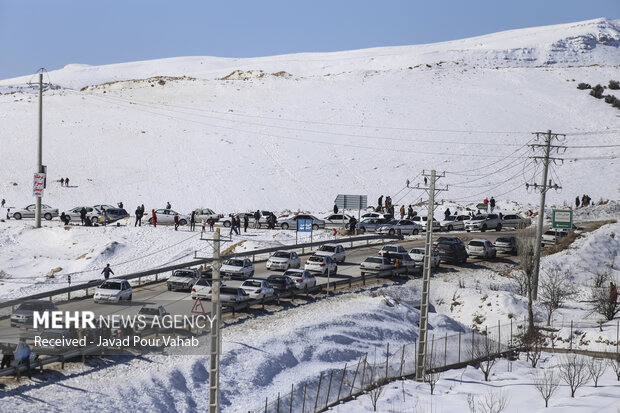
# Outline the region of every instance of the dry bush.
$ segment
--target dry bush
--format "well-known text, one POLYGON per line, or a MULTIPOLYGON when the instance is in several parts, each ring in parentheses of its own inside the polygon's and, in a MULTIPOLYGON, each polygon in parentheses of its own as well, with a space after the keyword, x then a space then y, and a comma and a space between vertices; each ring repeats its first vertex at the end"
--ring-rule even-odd
POLYGON ((556 372, 554 368, 546 369, 538 371, 534 380, 534 387, 538 390, 542 397, 545 402, 545 407, 548 408, 548 403, 550 399, 555 392, 559 388, 560 380, 560 375, 556 372))
POLYGON ((588 381, 590 376, 587 367, 587 363, 584 357, 576 354, 568 354, 562 358, 562 362, 558 366, 559 373, 562 380, 569 386, 571 393, 571 397, 574 398, 577 389, 585 385, 588 381))
POLYGON ((482 413, 500 413, 504 411, 508 406, 508 398, 506 394, 502 390, 496 391, 491 389, 482 396, 478 401, 478 406, 482 413))
POLYGON ((551 325, 550 324, 553 312, 564 305, 565 302, 577 292, 572 281, 571 271, 565 271, 556 266, 554 266, 543 272, 540 282, 539 301, 545 309, 547 313, 547 326, 551 325))
POLYGON ((595 387, 598 387, 598 382, 600 378, 604 373, 606 369, 607 365, 603 359, 593 357, 588 360, 587 367, 590 376, 594 382, 595 387))

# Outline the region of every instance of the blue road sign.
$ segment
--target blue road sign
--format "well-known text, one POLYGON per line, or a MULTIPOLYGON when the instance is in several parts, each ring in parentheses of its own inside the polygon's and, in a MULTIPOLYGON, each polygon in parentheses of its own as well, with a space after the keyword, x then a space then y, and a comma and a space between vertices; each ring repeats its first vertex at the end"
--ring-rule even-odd
POLYGON ((312 220, 304 219, 300 219, 298 220, 297 221, 297 231, 300 232, 312 232, 312 220))

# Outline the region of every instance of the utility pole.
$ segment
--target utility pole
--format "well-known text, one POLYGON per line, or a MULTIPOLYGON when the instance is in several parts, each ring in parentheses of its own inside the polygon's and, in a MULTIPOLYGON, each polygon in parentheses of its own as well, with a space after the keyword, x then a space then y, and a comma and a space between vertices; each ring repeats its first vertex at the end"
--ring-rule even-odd
POLYGON ((560 149, 566 150, 565 146, 552 145, 552 140, 556 139, 560 136, 565 137, 565 134, 552 134, 551 129, 546 132, 535 132, 537 141, 544 135, 545 144, 533 144, 529 145, 534 151, 538 148, 543 148, 544 152, 544 156, 535 156, 529 157, 536 162, 541 159, 543 163, 542 181, 542 185, 526 183, 526 188, 532 187, 536 190, 540 191, 540 199, 535 242, 534 265, 534 271, 532 277, 532 300, 537 300, 537 296, 539 273, 541 249, 541 244, 544 221, 544 213, 546 197, 546 192, 550 189, 560 190, 562 188, 556 184, 553 184, 552 180, 547 181, 549 163, 553 161, 554 165, 558 161, 564 162, 562 158, 556 158, 549 156, 554 149, 558 154, 560 149))
MULTIPOLYGON (((43 70, 42 68, 39 74, 39 118, 38 139, 37 162, 37 171, 39 174, 44 172, 44 168, 42 162, 42 119, 43 97, 43 70)), ((35 228, 41 228, 41 216, 42 194, 42 190, 40 196, 35 196, 35 228)))
POLYGON ((220 254, 220 229, 217 227, 213 240, 212 286, 211 305, 211 315, 212 319, 210 335, 210 363, 209 386, 209 413, 220 413, 219 398, 219 375, 220 368, 221 336, 220 337, 221 328, 220 324, 221 320, 220 285, 221 287, 220 276, 221 261, 220 254))
MULTIPOLYGON (((435 170, 431 170, 430 177, 430 188, 420 188, 419 183, 417 188, 427 190, 429 196, 426 226, 425 252, 422 285, 422 293, 420 309, 419 331, 417 355, 416 362, 416 381, 420 382, 424 382, 428 329, 428 320, 429 300, 430 280, 431 268, 430 261, 432 250, 432 235, 435 204, 435 192, 443 191, 448 189, 436 189, 435 183, 437 178, 435 170)), ((426 177, 428 176, 423 170, 422 175, 426 177)), ((446 176, 444 172, 440 177, 446 176)))

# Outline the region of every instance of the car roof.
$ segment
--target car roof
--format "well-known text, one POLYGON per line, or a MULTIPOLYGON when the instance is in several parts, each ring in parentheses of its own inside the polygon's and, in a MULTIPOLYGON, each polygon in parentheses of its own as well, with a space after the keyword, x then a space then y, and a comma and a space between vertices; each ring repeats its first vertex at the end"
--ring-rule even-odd
POLYGON ((480 238, 474 238, 472 239, 468 242, 476 241, 483 242, 488 241, 488 240, 480 238))
POLYGON ((104 280, 104 282, 121 282, 126 281, 128 280, 120 279, 113 278, 111 279, 104 280))
POLYGON ((397 244, 387 244, 385 245, 381 248, 390 247, 401 247, 401 245, 397 244))
POLYGON ((335 246, 333 247, 341 246, 341 244, 331 243, 326 243, 322 245, 325 246, 335 246))
POLYGON ((146 304, 141 307, 143 308, 158 309, 162 306, 158 304, 146 304))

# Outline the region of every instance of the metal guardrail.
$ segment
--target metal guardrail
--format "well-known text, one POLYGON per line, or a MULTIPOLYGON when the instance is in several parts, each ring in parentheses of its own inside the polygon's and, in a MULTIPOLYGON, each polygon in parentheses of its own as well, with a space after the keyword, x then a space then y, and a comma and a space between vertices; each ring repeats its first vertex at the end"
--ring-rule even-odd
MULTIPOLYGON (((221 257, 224 260, 230 258, 242 256, 251 256, 255 258, 257 255, 268 254, 280 250, 292 250, 299 249, 303 250, 321 245, 325 243, 350 243, 352 248, 358 248, 370 245, 369 242, 373 240, 381 240, 381 241, 402 239, 402 237, 386 235, 370 235, 372 236, 352 237, 345 239, 322 241, 317 241, 309 243, 274 247, 225 255, 221 257), (362 245, 354 246, 353 243, 367 241, 366 245, 362 245)), ((34 299, 52 298, 54 296, 66 294, 76 291, 85 290, 98 287, 103 280, 93 280, 86 283, 78 284, 62 288, 39 293, 11 300, 0 302, 0 308, 10 307, 19 304, 25 300, 34 299)), ((138 272, 116 277, 115 278, 130 280, 159 274, 212 262, 213 258, 203 258, 184 263, 156 268, 149 270, 138 272)))

